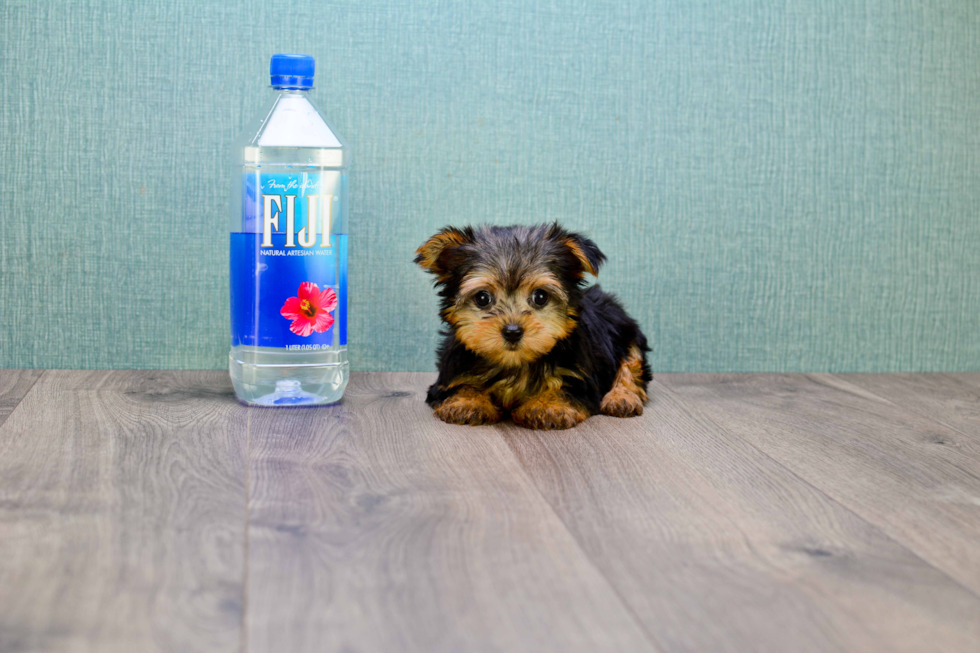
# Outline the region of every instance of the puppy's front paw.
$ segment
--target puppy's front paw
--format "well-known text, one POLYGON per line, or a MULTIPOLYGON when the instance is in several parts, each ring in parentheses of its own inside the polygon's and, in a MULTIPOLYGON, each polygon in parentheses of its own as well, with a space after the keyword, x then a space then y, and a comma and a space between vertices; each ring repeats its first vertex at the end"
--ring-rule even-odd
POLYGON ((589 415, 584 408, 561 395, 556 393, 547 393, 531 399, 512 412, 512 418, 515 423, 525 428, 545 430, 570 428, 585 420, 589 415))
POLYGON ((617 417, 630 417, 642 415, 643 411, 643 401, 636 393, 621 386, 616 386, 606 394, 601 403, 600 410, 601 414, 617 417))
POLYGON ((474 425, 491 424, 499 421, 501 417, 501 412, 492 402, 486 394, 470 388, 464 388, 448 398, 435 408, 434 412, 437 417, 445 422, 453 424, 474 425))

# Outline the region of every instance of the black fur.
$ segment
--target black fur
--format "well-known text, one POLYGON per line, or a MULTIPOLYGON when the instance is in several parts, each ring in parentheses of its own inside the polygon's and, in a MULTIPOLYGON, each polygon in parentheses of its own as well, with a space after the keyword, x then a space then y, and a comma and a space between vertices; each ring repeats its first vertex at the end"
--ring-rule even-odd
MULTIPOLYGON (((558 342, 551 352, 531 364, 532 374, 545 376, 546 370, 560 367, 581 370, 583 379, 567 379, 564 388, 570 397, 580 402, 593 414, 598 413, 601 400, 611 388, 620 363, 626 356, 630 346, 635 343, 644 354, 642 366, 644 387, 653 377, 645 356, 649 349, 646 338, 635 321, 625 311, 613 295, 605 292, 597 285, 583 292, 579 305, 579 322, 577 328, 566 338, 558 342)), ((453 394, 454 390, 447 390, 449 383, 456 377, 488 365, 475 354, 466 349, 457 339, 451 329, 443 332, 443 340, 437 352, 438 379, 428 390, 426 402, 433 408, 453 394)), ((501 371, 497 378, 504 378, 507 372, 501 371)))
MULTIPOLYGON (((620 365, 634 344, 642 353, 642 382, 643 388, 653 378, 645 357, 649 344, 636 321, 631 318, 613 295, 605 292, 597 285, 585 288, 584 275, 586 268, 567 243, 571 241, 584 255, 595 273, 607 258, 590 239, 553 224, 534 227, 521 226, 444 229, 441 233, 453 232, 460 243, 440 252, 432 272, 436 274, 442 312, 454 305, 461 281, 477 266, 495 265, 499 270, 501 261, 509 279, 516 286, 525 270, 542 262, 561 280, 568 296, 568 304, 577 314, 577 325, 569 335, 558 341, 550 351, 528 365, 531 376, 544 379, 557 368, 575 370, 581 378, 566 378, 562 390, 593 414, 598 414, 601 400, 611 388, 620 365)), ((437 351, 439 377, 428 390, 427 403, 435 408, 456 391, 449 387, 452 380, 463 374, 486 371, 493 374, 488 383, 507 378, 514 370, 500 369, 468 349, 457 339, 452 325, 446 322, 442 343, 437 351)), ((426 255, 419 253, 415 263, 421 263, 426 255)))

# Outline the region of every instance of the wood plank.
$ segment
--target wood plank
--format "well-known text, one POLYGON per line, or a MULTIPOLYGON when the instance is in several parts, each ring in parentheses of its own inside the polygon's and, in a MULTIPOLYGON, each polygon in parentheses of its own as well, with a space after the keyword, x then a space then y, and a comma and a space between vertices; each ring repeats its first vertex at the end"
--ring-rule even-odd
POLYGON ((243 612, 246 410, 234 400, 226 372, 47 372, 0 429, 0 651, 55 651, 240 650, 243 612))
POLYGON ((44 372, 41 370, 0 369, 0 426, 3 423, 44 372))
POLYGON ((700 404, 722 428, 749 442, 873 524, 960 583, 980 595, 980 465, 980 461, 968 451, 941 444, 956 435, 938 423, 886 401, 833 375, 676 375, 664 380, 671 390, 692 403, 700 404))
POLYGON ((497 427, 460 427, 440 423, 423 402, 426 387, 435 377, 427 374, 354 374, 342 406, 290 411, 252 409, 248 578, 248 648, 253 651, 361 650, 366 651, 640 651, 653 648, 607 581, 590 562, 520 468, 497 427))
POLYGON ((565 433, 546 433, 511 427, 506 436, 521 462, 578 541, 616 587, 656 642, 666 651, 710 651, 973 650, 980 637, 980 599, 744 441, 727 433, 705 415, 715 404, 681 400, 654 381, 645 415, 627 420, 598 416, 565 433))
POLYGON ((955 431, 959 434, 951 438, 939 438, 935 443, 969 450, 980 457, 980 373, 935 373, 931 374, 858 374, 836 375, 840 378, 907 409, 934 420, 955 431))

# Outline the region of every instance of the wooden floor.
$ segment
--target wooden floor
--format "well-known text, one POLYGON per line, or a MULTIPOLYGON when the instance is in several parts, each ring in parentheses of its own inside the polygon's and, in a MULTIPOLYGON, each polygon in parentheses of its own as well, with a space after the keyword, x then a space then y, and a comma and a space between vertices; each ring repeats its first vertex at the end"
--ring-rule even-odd
POLYGON ((632 419, 596 417, 567 432, 534 432, 507 425, 479 428, 451 426, 437 421, 422 401, 432 374, 355 374, 342 405, 315 409, 249 409, 236 403, 225 372, 85 372, 0 370, 0 651, 869 651, 980 651, 980 374, 890 375, 657 375, 644 416, 632 419))

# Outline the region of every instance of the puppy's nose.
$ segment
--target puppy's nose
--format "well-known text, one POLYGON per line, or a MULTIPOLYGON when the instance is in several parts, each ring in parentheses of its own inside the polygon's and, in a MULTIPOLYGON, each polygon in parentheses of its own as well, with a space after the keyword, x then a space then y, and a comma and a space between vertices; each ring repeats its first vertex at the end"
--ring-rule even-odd
POLYGON ((503 327, 502 333, 505 340, 511 343, 517 343, 522 338, 524 331, 522 327, 517 324, 510 323, 503 327))

